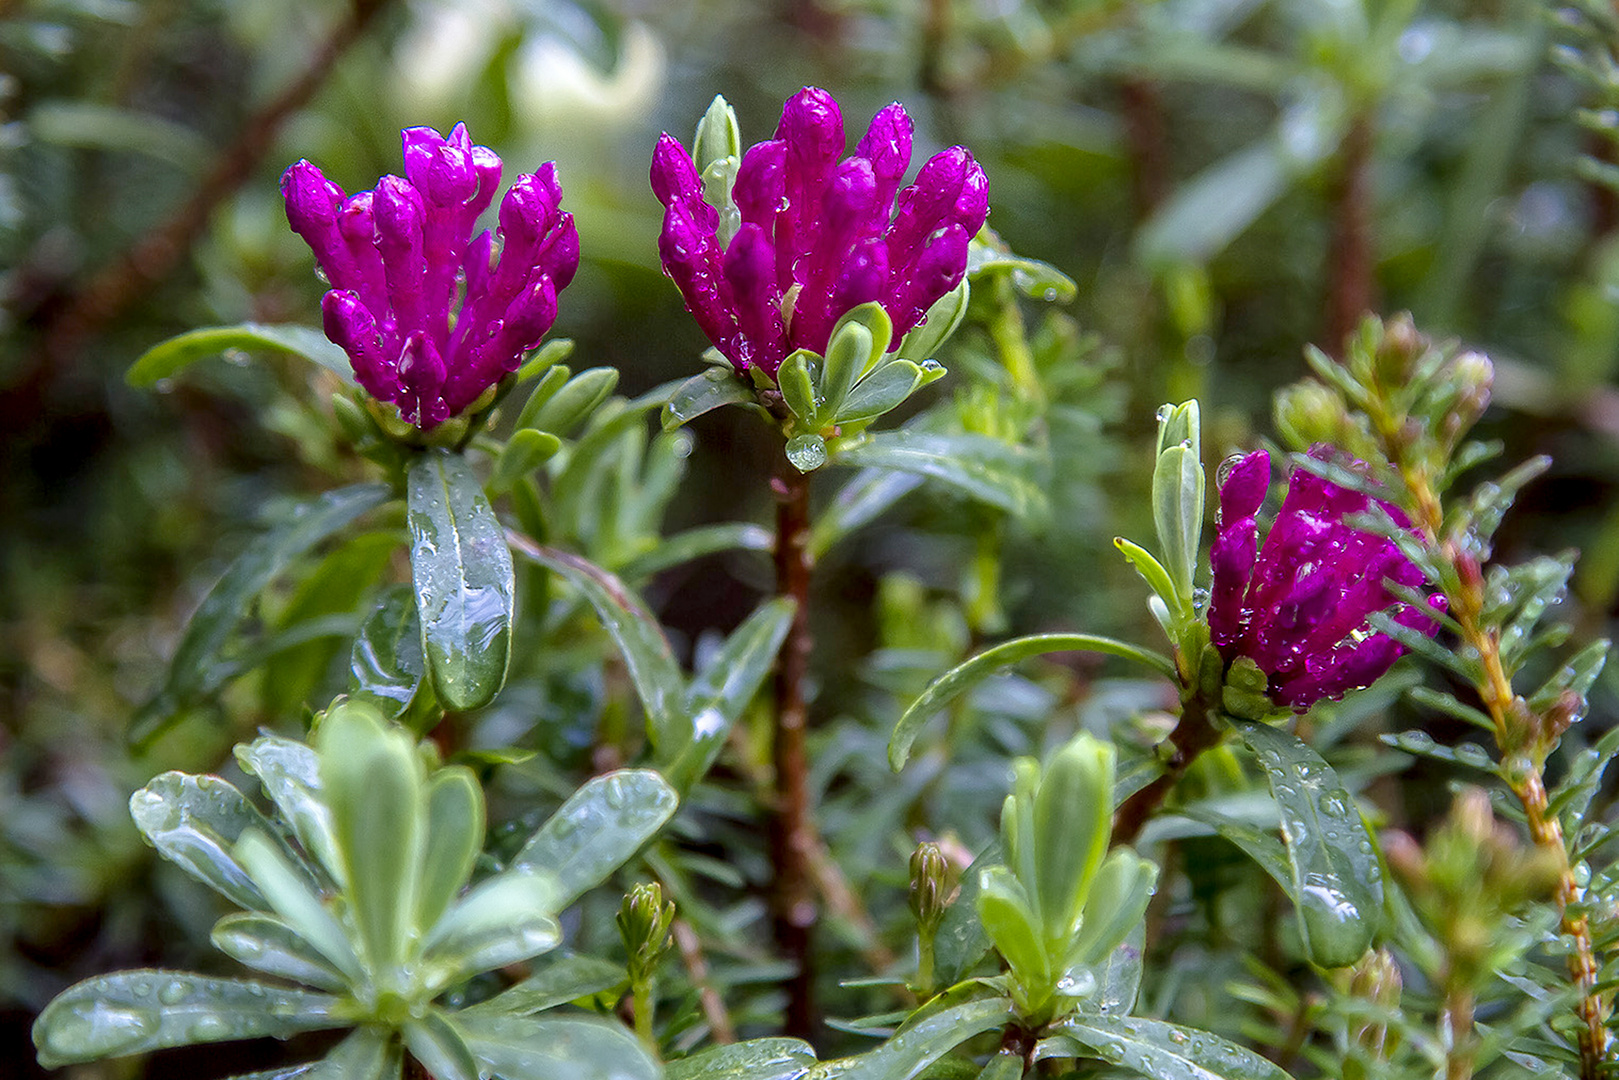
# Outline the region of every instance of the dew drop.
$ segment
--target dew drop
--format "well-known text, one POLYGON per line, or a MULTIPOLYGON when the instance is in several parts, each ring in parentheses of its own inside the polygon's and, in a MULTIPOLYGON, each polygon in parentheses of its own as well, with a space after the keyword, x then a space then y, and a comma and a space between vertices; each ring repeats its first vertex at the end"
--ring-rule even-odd
POLYGON ((196 1041, 216 1041, 229 1037, 231 1033, 231 1026, 223 1018, 213 1015, 205 1015, 194 1021, 189 1030, 190 1037, 196 1041))
POLYGON ((172 1006, 180 1004, 186 997, 188 993, 188 987, 182 982, 175 980, 166 984, 159 993, 159 999, 162 1004, 172 1006))

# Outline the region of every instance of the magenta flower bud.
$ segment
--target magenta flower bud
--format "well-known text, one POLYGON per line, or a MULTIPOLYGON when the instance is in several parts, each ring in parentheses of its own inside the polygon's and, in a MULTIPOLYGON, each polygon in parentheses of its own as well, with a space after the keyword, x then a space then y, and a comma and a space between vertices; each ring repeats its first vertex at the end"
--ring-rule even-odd
POLYGON ((807 87, 786 102, 774 137, 743 152, 731 196, 743 225, 722 257, 718 241, 719 213, 704 200, 695 164, 679 143, 665 134, 654 153, 651 185, 666 209, 660 251, 664 267, 712 343, 740 370, 760 365, 772 378, 781 359, 800 348, 824 352, 833 325, 852 308, 874 300, 885 304, 896 328, 891 350, 923 319, 927 310, 962 280, 969 238, 982 226, 988 211, 985 174, 962 147, 946 150, 925 164, 915 185, 899 190, 912 151, 912 122, 901 105, 889 105, 874 118, 853 156, 839 163, 844 147, 842 115, 835 101, 823 90, 807 87), (780 310, 791 296, 790 311, 780 310))
POLYGON ((701 181, 691 157, 676 139, 664 132, 660 137, 655 148, 651 170, 651 185, 658 201, 667 207, 675 201, 701 197, 701 181))
POLYGON ((781 141, 771 140, 751 146, 742 156, 732 194, 742 221, 769 227, 780 210, 785 195, 786 147, 781 141))
POLYGON ((281 181, 291 224, 315 251, 331 285, 322 305, 326 335, 347 352, 359 383, 373 398, 399 406, 402 417, 425 430, 463 411, 520 362, 555 321, 557 293, 573 279, 580 255, 573 218, 559 208, 561 194, 552 164, 519 178, 500 209, 500 258, 495 237, 486 231, 473 236, 474 221, 493 200, 503 165, 494 151, 473 144, 463 124, 445 138, 429 128, 406 129, 401 135, 406 177, 384 176, 374 189, 347 198, 305 161, 291 167, 281 181))
MULTIPOLYGON (((1388 610, 1396 623, 1432 636, 1440 626, 1433 614, 1444 611, 1444 597, 1432 593, 1425 611, 1399 600, 1388 588, 1388 582, 1416 590, 1427 587, 1422 575, 1391 540, 1349 525, 1346 519, 1369 510, 1371 499, 1296 467, 1289 478, 1289 491, 1261 547, 1256 518, 1268 486, 1270 459, 1264 450, 1239 458, 1221 482, 1217 533, 1211 552, 1212 586, 1208 615, 1211 638, 1228 662, 1246 655, 1269 676, 1269 696, 1279 705, 1303 712, 1321 698, 1335 698, 1376 681, 1405 650, 1396 640, 1368 626, 1371 615, 1388 610)), ((1396 506, 1377 501, 1403 529, 1410 525, 1396 506)), ((1329 461, 1333 452, 1318 445, 1310 456, 1329 461)))

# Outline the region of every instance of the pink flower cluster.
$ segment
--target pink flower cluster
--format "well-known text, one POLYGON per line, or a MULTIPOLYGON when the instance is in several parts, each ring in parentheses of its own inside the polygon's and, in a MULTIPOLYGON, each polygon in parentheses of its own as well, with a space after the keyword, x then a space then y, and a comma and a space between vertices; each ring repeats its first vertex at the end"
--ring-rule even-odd
POLYGON ((659 247, 663 264, 703 331, 739 371, 756 366, 773 377, 784 358, 799 347, 823 353, 838 318, 869 300, 881 302, 894 323, 894 348, 905 333, 922 322, 929 307, 962 281, 969 240, 985 222, 988 211, 986 176, 967 150, 958 146, 940 152, 923 165, 913 185, 900 189, 911 158, 913 123, 900 104, 879 111, 853 155, 839 161, 846 144, 839 105, 823 90, 806 87, 786 102, 774 138, 751 147, 742 155, 732 195, 742 223, 728 245, 721 244, 719 212, 704 200, 702 182, 690 154, 666 133, 656 147, 651 173, 653 190, 666 209, 659 247))
POLYGON ((490 204, 499 185, 503 162, 491 149, 472 144, 463 124, 445 138, 425 126, 402 132, 405 177, 384 176, 374 189, 348 196, 306 160, 287 169, 281 183, 289 224, 310 246, 331 287, 322 302, 326 335, 348 353, 358 383, 376 399, 397 404, 404 418, 425 430, 468 408, 493 384, 512 370, 555 322, 558 292, 572 280, 579 261, 579 242, 571 215, 559 209, 561 193, 552 164, 518 177, 501 202, 497 238, 486 230, 473 237, 474 222, 490 204))

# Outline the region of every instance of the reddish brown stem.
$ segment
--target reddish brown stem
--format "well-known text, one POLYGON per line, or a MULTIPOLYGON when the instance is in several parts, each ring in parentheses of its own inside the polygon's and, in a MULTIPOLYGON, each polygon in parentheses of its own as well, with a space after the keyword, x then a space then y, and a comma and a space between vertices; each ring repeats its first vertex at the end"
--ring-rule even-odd
POLYGON ((819 912, 812 863, 819 842, 811 813, 808 779, 809 764, 806 740, 808 713, 804 690, 812 644, 809 623, 810 556, 807 547, 809 528, 809 477, 784 460, 775 487, 779 501, 775 555, 778 594, 795 600, 795 613, 779 655, 775 679, 776 712, 773 739, 776 799, 771 825, 771 850, 774 867, 772 910, 777 947, 795 970, 789 982, 784 1027, 786 1034, 808 1039, 815 1025, 811 936, 819 912))
POLYGON ((1169 142, 1159 83, 1137 76, 1129 76, 1121 82, 1122 113, 1131 172, 1132 200, 1138 221, 1146 221, 1162 203, 1168 192, 1169 180, 1169 142))
POLYGON ((1326 309, 1324 339, 1333 355, 1342 356, 1345 340, 1375 303, 1375 254, 1373 250, 1372 199, 1372 171, 1373 129, 1370 116, 1363 114, 1354 119, 1340 149, 1338 179, 1334 193, 1334 216, 1332 237, 1328 255, 1326 309))
POLYGON ((1163 773, 1153 781, 1130 796, 1116 811, 1111 842, 1114 846, 1132 844, 1146 823, 1199 755, 1219 743, 1223 734, 1211 722, 1211 706, 1198 694, 1183 702, 1181 717, 1168 738, 1169 755, 1163 773))

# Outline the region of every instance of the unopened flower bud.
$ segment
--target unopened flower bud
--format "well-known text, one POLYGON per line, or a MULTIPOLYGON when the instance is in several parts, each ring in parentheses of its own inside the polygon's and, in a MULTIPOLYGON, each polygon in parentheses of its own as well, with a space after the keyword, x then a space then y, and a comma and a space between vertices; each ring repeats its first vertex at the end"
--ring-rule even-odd
POLYGON ((1583 713, 1585 705, 1584 696, 1572 689, 1567 689, 1562 692, 1554 703, 1542 714, 1540 728, 1541 738, 1548 746, 1555 743, 1583 713))
POLYGON ((1303 381, 1279 391, 1275 400, 1274 413, 1277 430, 1289 444, 1302 447, 1321 443, 1342 445, 1341 434, 1348 422, 1345 404, 1338 394, 1319 382, 1303 381))
POLYGON ((1384 325, 1382 338, 1373 358, 1374 374, 1378 382, 1387 387, 1403 386, 1409 379, 1417 360, 1429 346, 1428 340, 1418 332, 1409 313, 1403 312, 1386 321, 1384 325))
POLYGON ((632 979, 647 977, 654 971, 670 944, 670 930, 675 914, 674 902, 664 903, 661 885, 654 882, 636 885, 626 896, 617 915, 617 924, 628 955, 632 979))
POLYGON ((930 936, 937 928, 953 898, 949 880, 950 872, 949 864, 938 844, 931 842, 923 842, 917 846, 910 860, 910 877, 909 900, 911 910, 922 932, 930 936))

